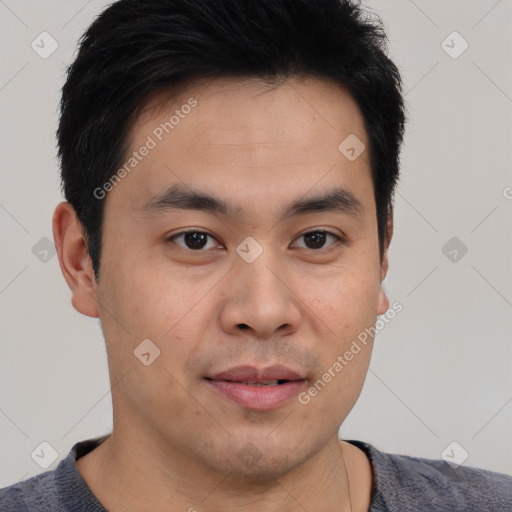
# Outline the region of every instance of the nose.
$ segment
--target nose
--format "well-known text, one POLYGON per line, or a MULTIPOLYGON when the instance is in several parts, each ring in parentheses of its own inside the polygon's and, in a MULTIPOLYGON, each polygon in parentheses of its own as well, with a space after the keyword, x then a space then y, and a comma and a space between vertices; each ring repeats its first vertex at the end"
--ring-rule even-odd
POLYGON ((271 248, 263 250, 259 257, 250 263, 237 256, 233 268, 224 284, 225 289, 224 298, 220 312, 220 321, 222 329, 229 334, 239 334, 243 331, 245 336, 249 332, 258 339, 269 339, 274 336, 283 336, 295 332, 299 327, 301 321, 300 302, 294 290, 294 279, 291 272, 286 269, 283 262, 279 263, 278 258, 271 254, 271 248))

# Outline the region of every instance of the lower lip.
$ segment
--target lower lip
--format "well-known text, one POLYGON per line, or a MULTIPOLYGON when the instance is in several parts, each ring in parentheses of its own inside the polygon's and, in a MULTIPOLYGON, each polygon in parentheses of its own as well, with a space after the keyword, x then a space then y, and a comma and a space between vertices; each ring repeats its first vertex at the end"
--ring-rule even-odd
POLYGON ((277 408, 298 394, 305 386, 305 380, 297 381, 290 381, 279 385, 257 386, 248 385, 236 382, 226 381, 207 380, 208 383, 225 396, 229 398, 241 406, 245 408, 256 410, 269 410, 277 408))

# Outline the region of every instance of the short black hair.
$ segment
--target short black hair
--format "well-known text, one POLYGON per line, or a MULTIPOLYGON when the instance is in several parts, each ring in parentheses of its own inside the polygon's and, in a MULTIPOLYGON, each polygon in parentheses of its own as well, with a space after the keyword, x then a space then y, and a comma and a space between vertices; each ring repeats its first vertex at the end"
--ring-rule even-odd
POLYGON ((102 229, 105 202, 95 197, 94 190, 108 182, 122 163, 129 147, 130 130, 142 108, 154 93, 175 88, 196 80, 222 78, 258 78, 277 83, 287 78, 312 76, 331 80, 345 87, 357 103, 363 117, 368 139, 370 161, 376 206, 380 254, 382 259, 388 214, 392 213, 393 197, 399 173, 399 157, 406 117, 399 70, 387 55, 387 37, 380 18, 351 0, 120 0, 107 7, 94 21, 80 39, 77 56, 68 69, 60 106, 61 114, 57 133, 62 185, 65 198, 73 207, 82 225, 96 278, 99 279, 102 229))

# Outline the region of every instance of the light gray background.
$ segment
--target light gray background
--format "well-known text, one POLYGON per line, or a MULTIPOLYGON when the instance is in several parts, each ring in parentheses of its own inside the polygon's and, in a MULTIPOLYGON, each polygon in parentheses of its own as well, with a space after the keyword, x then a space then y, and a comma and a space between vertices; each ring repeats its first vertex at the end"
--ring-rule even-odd
MULTIPOLYGON (((390 269, 385 284, 391 302, 401 301, 404 310, 378 334, 370 368, 362 394, 340 432, 341 438, 369 441, 384 451, 436 458, 455 440, 470 454, 464 464, 512 474, 512 323, 511 220, 512 194, 511 157, 511 0, 393 0, 365 2, 381 15, 390 38, 390 53, 402 72, 410 117, 402 160, 402 179, 396 195, 395 230, 390 252, 390 269), (455 60, 440 45, 455 30, 469 43, 469 48, 455 60), (468 253, 454 263, 441 250, 454 235, 468 248, 468 253)), ((31 250, 44 236, 52 240, 51 221, 54 207, 61 200, 54 134, 57 124, 57 106, 66 66, 71 62, 79 36, 108 2, 56 0, 0 0, 0 50, 1 166, 0 222, 2 237, 0 280, 1 336, 0 385, 0 487, 43 472, 29 455, 44 440, 58 451, 58 459, 48 468, 52 470, 75 442, 110 431, 112 414, 105 351, 98 321, 78 314, 70 304, 70 294, 54 255, 44 264, 31 250), (46 60, 37 55, 30 45, 44 30, 50 33, 60 47, 46 60)), ((447 42, 457 50, 459 42, 447 42)))

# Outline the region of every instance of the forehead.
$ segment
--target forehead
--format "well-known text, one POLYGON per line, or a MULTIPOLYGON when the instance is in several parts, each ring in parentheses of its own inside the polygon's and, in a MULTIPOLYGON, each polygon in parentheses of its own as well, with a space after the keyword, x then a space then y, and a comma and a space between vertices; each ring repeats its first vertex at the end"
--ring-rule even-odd
MULTIPOLYGON (((132 134, 135 142, 150 131, 159 120, 169 121, 174 112, 180 114, 180 124, 184 119, 182 111, 186 110, 187 126, 193 123, 196 130, 194 136, 198 144, 224 144, 227 134, 234 144, 268 144, 278 149, 281 145, 299 140, 303 143, 307 140, 316 147, 335 143, 343 132, 356 134, 366 143, 366 136, 363 120, 356 102, 344 87, 331 81, 313 77, 301 79, 295 78, 276 83, 254 78, 250 79, 220 78, 209 82, 203 80, 184 85, 172 91, 162 91, 154 95, 147 101, 132 128, 132 134), (198 102, 189 116, 187 104, 192 98, 198 102), (331 136, 324 140, 328 132, 331 136)), ((177 122, 171 132, 173 137, 180 136, 177 122)))
POLYGON ((314 78, 288 80, 279 84, 271 84, 262 80, 225 78, 207 82, 200 82, 169 92, 162 91, 148 101, 132 128, 129 154, 143 147, 151 138, 153 148, 137 165, 123 185, 125 193, 130 196, 130 204, 141 206, 150 198, 160 195, 172 183, 201 184, 204 191, 214 190, 225 197, 235 194, 244 203, 268 201, 272 193, 295 188, 303 193, 322 182, 324 191, 330 181, 357 189, 372 187, 369 163, 366 151, 355 161, 348 160, 339 150, 340 143, 349 136, 355 136, 367 147, 368 143, 363 120, 356 103, 344 88, 329 81, 314 78))

